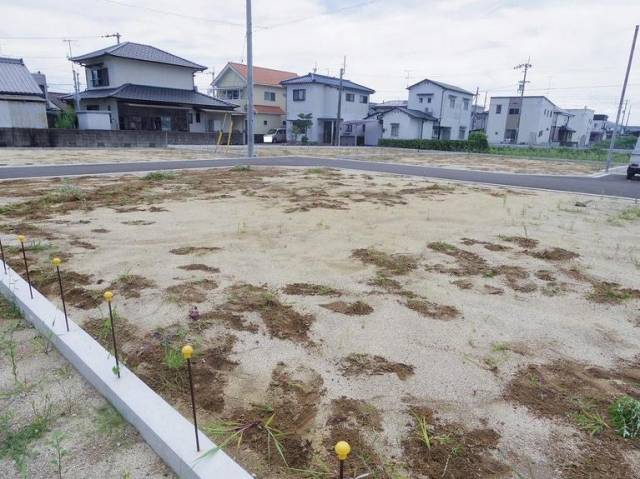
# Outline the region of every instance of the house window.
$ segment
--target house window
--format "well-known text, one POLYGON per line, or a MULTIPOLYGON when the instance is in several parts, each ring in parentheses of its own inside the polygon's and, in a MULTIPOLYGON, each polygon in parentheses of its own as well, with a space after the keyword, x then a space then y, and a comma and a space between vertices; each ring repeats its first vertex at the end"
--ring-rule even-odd
POLYGON ((345 127, 345 132, 349 134, 351 134, 353 130, 353 125, 351 124, 347 124, 345 127))
POLYGON ((423 97, 419 97, 419 103, 423 103, 423 97))
POLYGON ((188 123, 191 124, 193 123, 193 113, 191 112, 187 112, 187 115, 188 123))
POLYGON ((510 108, 509 110, 509 114, 511 115, 515 115, 519 114, 519 108, 510 108))
POLYGON ((230 100, 239 99, 240 97, 240 91, 237 89, 232 89, 228 90, 223 90, 222 93, 223 98, 229 99, 230 100))
POLYGON ((195 117, 196 123, 200 123, 201 121, 201 116, 199 111, 197 111, 195 115, 195 117))
POLYGON ((360 98, 360 103, 364 104, 368 104, 369 99, 368 95, 361 95, 360 98))
POLYGON ((351 93, 346 93, 345 96, 346 101, 349 102, 354 102, 355 100, 355 94, 351 93))
POLYGON ((267 126, 268 125, 268 121, 266 120, 264 120, 263 123, 264 126, 267 126))
POLYGON ((276 101, 276 92, 266 91, 264 93, 264 100, 267 101, 276 101))
POLYGON ((90 70, 91 80, 91 85, 94 87, 99 87, 108 86, 109 82, 108 69, 106 68, 95 68, 90 70))
POLYGON ((464 140, 465 138, 466 131, 466 127, 460 127, 459 130, 459 134, 458 139, 460 140, 464 140))
POLYGON ((96 111, 100 109, 99 106, 100 105, 87 105, 86 110, 89 111, 96 111))
POLYGON ((431 103, 432 101, 432 96, 428 96, 427 99, 427 103, 431 103))
POLYGON ((543 133, 543 132, 541 129, 538 134, 538 137, 542 137, 543 133))
POLYGON ((470 100, 465 98, 464 100, 463 98, 463 107, 465 111, 467 111, 469 110, 469 106, 470 100))
POLYGON ((450 108, 455 108, 456 104, 456 97, 453 95, 449 95, 449 102, 450 108))
POLYGON ((498 104, 497 106, 496 104, 496 109, 495 113, 497 114, 501 114, 502 109, 502 105, 498 104))
POLYGON ((399 135, 399 130, 400 124, 398 123, 391 123, 391 137, 398 137, 399 135))
POLYGON ((305 101, 306 97, 306 90, 304 89, 294 89, 293 92, 293 101, 305 101))

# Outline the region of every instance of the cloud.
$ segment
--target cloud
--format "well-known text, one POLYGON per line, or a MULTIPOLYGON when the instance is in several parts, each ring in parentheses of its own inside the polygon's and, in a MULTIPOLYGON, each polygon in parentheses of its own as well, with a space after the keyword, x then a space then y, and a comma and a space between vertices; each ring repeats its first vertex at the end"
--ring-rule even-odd
MULTIPOLYGON (((455 84, 470 90, 481 89, 480 103, 486 90, 491 95, 515 94, 521 74, 512 67, 531 57, 529 93, 546 95, 559 105, 569 108, 587 106, 615 117, 633 30, 633 20, 640 21, 640 2, 625 0, 564 0, 380 0, 364 4, 366 0, 254 0, 254 61, 258 65, 307 73, 317 64, 320 73, 336 74, 346 54, 348 78, 377 90, 376 99, 406 98, 406 84, 428 77, 455 84), (351 5, 361 5, 332 15, 325 13, 351 5)), ((0 37, 63 36, 83 37, 72 43, 73 53, 83 53, 106 46, 111 41, 98 36, 118 31, 128 40, 155 45, 219 71, 227 61, 245 58, 243 27, 220 24, 216 21, 244 22, 244 1, 185 0, 181 2, 165 0, 110 0, 52 2, 43 0, 26 0, 1 6, 4 20, 0 37), (169 15, 118 4, 119 2, 178 13, 183 16, 169 15)), ((24 57, 30 69, 44 71, 56 90, 69 90, 71 86, 70 66, 66 59, 66 44, 59 40, 22 40, 0 39, 1 53, 24 57)), ((638 105, 632 108, 631 123, 640 123, 640 52, 631 75, 628 97, 638 105)), ((196 76, 198 87, 204 90, 211 78, 207 73, 196 76)))

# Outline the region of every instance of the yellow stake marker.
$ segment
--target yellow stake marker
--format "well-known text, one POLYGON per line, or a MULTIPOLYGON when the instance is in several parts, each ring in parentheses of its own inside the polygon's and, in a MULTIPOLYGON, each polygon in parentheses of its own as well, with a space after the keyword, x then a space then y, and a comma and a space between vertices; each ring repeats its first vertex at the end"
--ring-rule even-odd
POLYGON ((192 410, 196 442, 196 448, 199 453, 200 450, 197 421, 194 390, 193 383, 191 365, 191 360, 193 353, 193 347, 188 344, 181 348, 181 352, 183 357, 187 362, 189 382, 190 386, 190 390, 192 405, 192 410))
POLYGON ((191 359, 191 358, 193 354, 193 349, 191 345, 186 345, 182 347, 181 352, 184 359, 191 359))
POLYGON ((21 241, 19 242, 24 243, 26 240, 26 236, 24 235, 18 235, 17 237, 18 241, 21 241))
POLYGON ((62 261, 60 258, 56 257, 52 259, 52 265, 56 267, 59 267, 61 265, 62 261))
POLYGON ((103 295, 104 300, 107 302, 111 302, 114 295, 111 291, 105 291, 103 295))
POLYGON ((338 458, 339 462, 339 478, 343 479, 344 475, 344 462, 347 458, 350 452, 351 452, 351 448, 349 444, 345 441, 340 441, 335 445, 334 449, 338 458))

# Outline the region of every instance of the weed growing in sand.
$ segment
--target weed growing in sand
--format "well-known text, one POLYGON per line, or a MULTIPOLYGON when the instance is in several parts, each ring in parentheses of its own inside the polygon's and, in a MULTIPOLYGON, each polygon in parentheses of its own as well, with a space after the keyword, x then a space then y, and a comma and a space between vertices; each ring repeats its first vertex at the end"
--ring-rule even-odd
POLYGON ((575 413, 572 415, 573 419, 580 428, 588 432, 592 436, 599 434, 609 427, 604 418, 595 408, 591 401, 579 400, 578 405, 580 411, 575 413))
POLYGON ((630 207, 623 210, 617 217, 619 219, 625 221, 633 221, 640 220, 640 207, 630 207))
POLYGON ((640 401, 628 396, 621 396, 609 407, 609 413, 614 430, 624 438, 635 438, 640 437, 640 401))
POLYGON ((237 172, 247 172, 252 171, 252 169, 250 165, 239 165, 232 167, 230 171, 237 172))
POLYGON ((170 180, 176 177, 174 172, 169 172, 155 171, 157 172, 152 172, 145 175, 142 179, 146 181, 159 182, 159 181, 170 180))
POLYGON ((62 441, 65 437, 64 433, 57 431, 52 433, 52 437, 49 441, 49 445, 53 452, 54 457, 51 462, 55 469, 57 475, 59 479, 62 479, 62 458, 67 455, 68 451, 62 447, 62 441))
POLYGON ((23 477, 27 477, 27 465, 25 461, 30 451, 30 446, 32 442, 39 439, 49 430, 52 420, 52 407, 48 397, 45 398, 45 403, 41 411, 37 410, 34 404, 32 404, 34 416, 31 422, 21 427, 17 427, 11 423, 11 418, 8 412, 0 416, 0 458, 8 458, 14 461, 17 468, 23 477))
POLYGON ((19 381, 17 371, 17 344, 13 337, 14 333, 18 327, 18 323, 16 322, 7 329, 0 332, 0 353, 7 357, 11 365, 11 369, 15 384, 18 385, 19 381))
POLYGON ((430 455, 431 449, 436 443, 443 444, 448 444, 452 442, 452 439, 450 435, 443 435, 435 436, 430 430, 431 426, 430 426, 426 417, 415 412, 411 412, 415 420, 416 430, 415 432, 418 440, 426 447, 430 455))
POLYGON ((16 319, 22 319, 23 315, 18 307, 15 303, 11 303, 7 301, 3 298, 0 298, 0 318, 9 320, 16 319))
POLYGON ((109 437, 121 437, 124 433, 124 429, 126 425, 125 421, 115 408, 109 405, 101 406, 97 411, 97 418, 96 423, 98 432, 109 437))
POLYGON ((185 364, 185 360, 182 355, 181 350, 177 347, 172 347, 170 346, 166 348, 164 357, 163 361, 166 366, 171 369, 178 369, 182 368, 185 364))

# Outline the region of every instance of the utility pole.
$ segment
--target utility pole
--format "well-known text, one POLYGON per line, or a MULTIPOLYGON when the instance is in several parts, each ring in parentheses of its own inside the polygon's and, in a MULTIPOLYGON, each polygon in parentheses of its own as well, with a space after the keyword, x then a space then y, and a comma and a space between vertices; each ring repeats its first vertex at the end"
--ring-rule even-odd
POLYGON ((343 79, 346 67, 346 55, 343 61, 343 65, 340 71, 340 77, 339 84, 338 97, 337 116, 335 126, 335 133, 334 143, 336 146, 340 146, 340 133, 341 113, 343 90, 343 79))
POLYGON ((625 131, 628 126, 630 115, 631 110, 631 106, 630 104, 628 110, 627 114, 627 118, 625 124, 625 131))
POLYGON ((620 127, 620 132, 622 133, 624 130, 625 117, 626 115, 628 104, 628 98, 624 103, 624 107, 622 113, 622 119, 620 127))
POLYGON ((75 110, 77 113, 80 109, 79 90, 79 84, 73 61, 71 60, 73 56, 72 53, 71 42, 75 40, 66 39, 62 40, 68 44, 69 55, 68 56, 69 61, 71 61, 72 71, 74 90, 74 96, 75 110))
POLYGON ((115 32, 117 33, 103 35, 102 38, 111 38, 115 37, 117 40, 117 44, 120 44, 120 39, 121 35, 119 32, 115 32))
POLYGON ((254 157, 254 97, 253 64, 252 26, 251 0, 246 0, 246 35, 247 57, 247 100, 247 154, 249 158, 254 157))
POLYGON ((476 115, 478 98, 479 94, 479 87, 477 87, 476 92, 474 96, 474 104, 472 109, 470 130, 473 130, 475 125, 475 119, 476 115))
POLYGON ((612 155, 618 130, 622 106, 624 101, 628 79, 633 59, 638 32, 640 26, 636 24, 630 52, 624 81, 619 104, 617 114, 615 127, 613 132, 607 157, 606 170, 608 172, 611 166, 612 160, 612 155))
POLYGON ((520 104, 517 125, 516 133, 515 138, 515 143, 518 144, 518 140, 521 120, 523 109, 523 99, 525 91, 526 84, 528 83, 527 79, 527 75, 528 69, 532 68, 533 64, 530 64, 530 56, 526 63, 515 66, 513 70, 517 70, 524 69, 523 80, 519 82, 520 100, 520 104))

